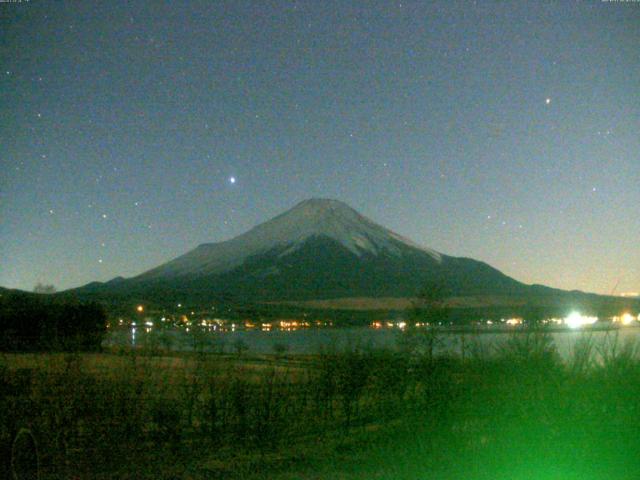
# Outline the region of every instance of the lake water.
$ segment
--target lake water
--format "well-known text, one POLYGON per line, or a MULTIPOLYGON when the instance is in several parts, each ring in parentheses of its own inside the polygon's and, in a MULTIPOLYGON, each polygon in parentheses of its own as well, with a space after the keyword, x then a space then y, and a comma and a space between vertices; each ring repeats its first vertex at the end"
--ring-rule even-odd
MULTIPOLYGON (((211 352, 222 351, 230 353, 235 351, 235 347, 240 340, 246 347, 245 352, 259 354, 274 353, 279 345, 289 354, 314 354, 323 351, 337 352, 357 348, 397 348, 402 332, 397 329, 375 329, 367 327, 304 329, 293 331, 263 331, 255 330, 218 333, 208 333, 197 336, 183 331, 170 331, 145 333, 141 328, 134 333, 129 330, 120 330, 109 333, 104 345, 141 347, 153 344, 170 348, 176 351, 193 351, 196 347, 211 352)), ((598 346, 604 343, 622 345, 640 340, 640 327, 625 327, 620 329, 604 330, 564 330, 551 333, 560 354, 564 357, 570 355, 577 341, 589 337, 598 346)), ((478 334, 451 332, 444 332, 439 335, 440 350, 459 352, 475 344, 489 348, 508 340, 511 335, 523 335, 522 330, 513 332, 485 332, 478 334)))

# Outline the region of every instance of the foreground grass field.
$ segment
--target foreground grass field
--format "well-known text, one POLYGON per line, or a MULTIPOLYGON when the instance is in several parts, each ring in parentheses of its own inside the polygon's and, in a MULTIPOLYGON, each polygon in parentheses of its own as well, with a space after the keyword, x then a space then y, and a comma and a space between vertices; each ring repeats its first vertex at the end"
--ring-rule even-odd
POLYGON ((619 345, 614 333, 596 346, 587 336, 577 345, 569 361, 561 362, 549 335, 539 332, 515 335, 490 348, 472 339, 463 355, 433 357, 430 352, 437 339, 426 335, 409 337, 397 351, 360 350, 295 357, 271 356, 255 357, 185 354, 150 355, 143 350, 124 350, 93 354, 6 354, 0 357, 0 444, 7 476, 13 440, 20 429, 29 429, 37 443, 40 475, 43 479, 96 478, 213 479, 515 479, 636 479, 640 471, 640 456, 636 447, 640 424, 640 360, 635 344, 619 345))

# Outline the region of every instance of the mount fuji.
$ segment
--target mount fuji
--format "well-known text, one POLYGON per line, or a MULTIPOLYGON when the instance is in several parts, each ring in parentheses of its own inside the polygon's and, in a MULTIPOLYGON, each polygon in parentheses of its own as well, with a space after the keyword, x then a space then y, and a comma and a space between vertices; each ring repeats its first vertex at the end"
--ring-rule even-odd
MULTIPOLYGON (((328 243, 333 247, 362 260, 372 257, 389 257, 402 258, 410 251, 428 257, 430 262, 441 263, 442 255, 432 250, 421 247, 366 218, 344 203, 335 200, 321 199, 310 199, 300 203, 288 211, 268 221, 229 241, 201 245, 184 255, 138 276, 137 280, 148 280, 213 275, 225 273, 263 256, 271 257, 276 263, 289 256, 304 251, 315 243, 328 243)), ((276 271, 272 269, 261 276, 276 275, 276 271)), ((315 255, 322 253, 319 245, 315 245, 315 255)), ((261 275, 260 271, 252 273, 261 275)))
POLYGON ((369 299, 377 305, 414 297, 427 285, 441 285, 449 297, 458 299, 471 298, 477 303, 479 298, 520 303, 531 303, 532 298, 548 303, 603 298, 596 295, 562 291, 538 285, 526 285, 477 260, 449 256, 419 245, 373 222, 342 202, 328 199, 308 199, 278 216, 228 241, 203 244, 181 256, 132 278, 118 278, 105 283, 94 282, 73 291, 76 295, 101 299, 116 299, 157 300, 205 305, 215 301, 310 304, 329 305, 334 301, 345 306, 348 299, 369 299))

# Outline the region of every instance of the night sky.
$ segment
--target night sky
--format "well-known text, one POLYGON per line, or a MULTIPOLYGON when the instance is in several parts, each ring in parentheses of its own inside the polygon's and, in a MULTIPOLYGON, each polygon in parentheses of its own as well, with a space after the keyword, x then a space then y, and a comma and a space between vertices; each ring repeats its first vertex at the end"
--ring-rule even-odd
POLYGON ((140 273, 204 243, 228 239, 312 196, 340 199, 380 224, 440 252, 483 260, 521 281, 602 293, 640 291, 640 2, 632 2, 408 2, 301 1, 289 2, 137 1, 73 2, 26 1, 0 4, 0 286, 31 290, 37 282, 52 283, 59 289, 140 273))

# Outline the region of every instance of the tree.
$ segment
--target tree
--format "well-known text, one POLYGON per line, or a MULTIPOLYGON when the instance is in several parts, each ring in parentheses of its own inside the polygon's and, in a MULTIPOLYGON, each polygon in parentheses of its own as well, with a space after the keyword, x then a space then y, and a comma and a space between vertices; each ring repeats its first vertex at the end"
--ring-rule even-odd
POLYGON ((535 302, 530 300, 523 307, 523 319, 527 325, 531 328, 537 328, 541 326, 545 316, 544 310, 542 309, 540 305, 535 302))
POLYGON ((33 289, 34 293, 47 294, 52 294, 56 292, 57 291, 54 285, 50 284, 44 284, 40 282, 38 282, 33 289))
POLYGON ((431 360, 440 341, 437 328, 439 324, 445 323, 449 319, 450 309, 446 303, 450 291, 442 282, 434 281, 429 281, 422 288, 407 313, 407 319, 404 332, 400 342, 402 348, 411 353, 426 355, 431 360))
POLYGON ((342 401, 342 407, 345 418, 345 428, 347 429, 351 426, 352 420, 358 413, 359 400, 368 380, 370 358, 366 356, 361 352, 357 351, 348 351, 339 356, 337 360, 336 377, 336 390, 342 401))
POLYGON ((446 300, 450 294, 449 290, 442 282, 436 281, 428 281, 422 288, 412 306, 412 313, 416 320, 433 324, 441 323, 447 320, 450 313, 450 309, 446 303, 446 300))
POLYGON ((100 305, 93 303, 57 303, 36 295, 11 295, 0 300, 0 350, 30 351, 47 350, 99 350, 106 331, 106 313, 100 305))

